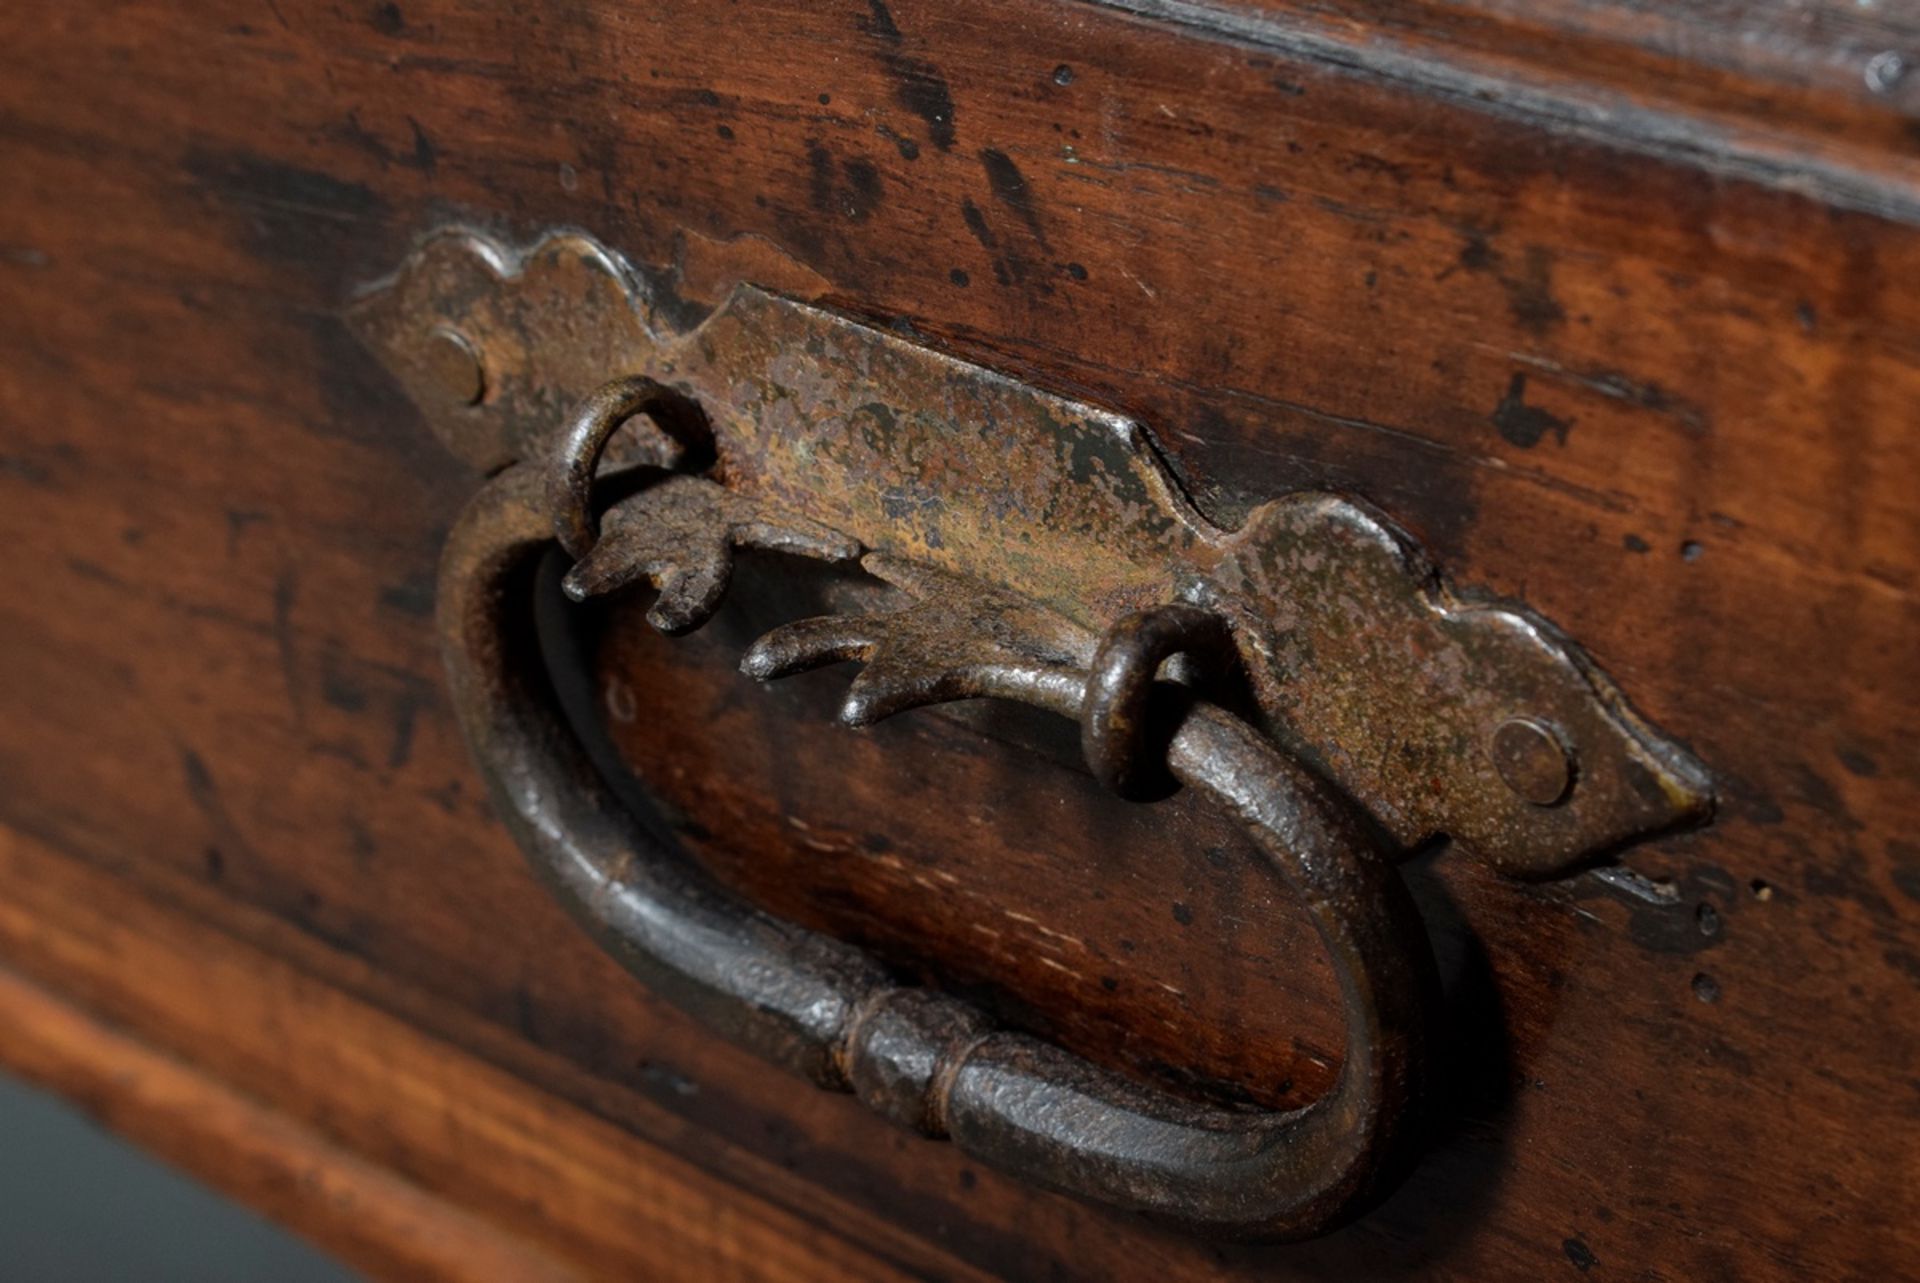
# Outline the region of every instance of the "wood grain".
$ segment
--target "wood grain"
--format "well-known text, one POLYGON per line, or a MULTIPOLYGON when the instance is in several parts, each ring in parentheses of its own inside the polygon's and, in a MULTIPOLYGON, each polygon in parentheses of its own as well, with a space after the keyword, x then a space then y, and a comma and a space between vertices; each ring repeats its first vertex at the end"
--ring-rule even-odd
POLYGON ((523 1083, 191 918, 166 909, 9 831, 0 830, 0 869, 19 893, 0 906, 0 937, 11 967, 0 971, 0 1009, 9 1023, 0 1065, 82 1102, 101 1121, 320 1241, 358 1268, 396 1279, 553 1280, 636 1278, 707 1280, 898 1279, 898 1268, 583 1111, 528 1090, 523 1083))
MULTIPOLYGON (((1920 302, 1903 99, 1799 112, 1794 77, 1829 83, 1790 45, 1773 73, 1732 56, 1699 94, 1594 41, 1549 88, 1569 102, 1597 82, 1646 110, 1572 121, 1537 94, 1447 89, 1445 78, 1284 38, 1300 9, 1266 6, 1263 27, 1035 1, 714 5, 444 0, 357 4, 40 0, 0 19, 0 823, 300 970, 616 1128, 685 1154, 918 1274, 974 1269, 1011 1278, 1842 1278, 1899 1276, 1920 1244, 1917 957, 1920 511, 1920 302), (1713 769, 1723 804, 1712 829, 1630 854, 1644 894, 1592 877, 1525 889, 1439 851, 1412 868, 1453 990, 1452 1074, 1427 1162, 1379 1212, 1322 1243, 1217 1251, 1019 1188, 720 1047, 634 986, 543 899, 479 798, 443 700, 427 614, 441 533, 476 480, 446 459, 338 318, 343 301, 446 219, 516 236, 579 225, 647 265, 669 316, 690 319, 740 277, 861 312, 955 352, 1146 419, 1195 498, 1222 524, 1293 486, 1345 486, 1396 514, 1461 581, 1524 598, 1584 642, 1641 707, 1713 769), (1657 146, 1661 121, 1708 141, 1728 114, 1747 131, 1727 150, 1657 146)), ((1299 1003, 1283 1012, 1222 1001, 1178 1015, 1117 990, 1088 1021, 1077 990, 989 976, 1091 1047, 1157 1015, 1210 1025, 1186 1068, 1234 1079, 1295 1058, 1271 1031, 1312 1025, 1311 979, 1280 958, 1240 981, 1299 1003)), ((1491 6, 1377 6, 1353 41, 1446 39, 1442 64, 1523 88, 1567 5, 1502 30, 1491 6)), ((142 1041, 201 1027, 201 1054, 245 1063, 255 1031, 205 1020, 166 972, 129 969, 120 998, 59 981, 87 1009, 153 1003, 142 1041)), ((791 833, 758 888, 798 913, 834 916, 791 833)), ((427 1189, 458 1181, 436 1136, 416 1133, 379 1157, 427 1189)), ((935 907, 858 883, 875 937, 941 921, 935 907)), ((829 751, 789 759, 790 796, 826 799, 840 779, 829 751)), ((984 787, 1025 760, 978 743, 984 787)), ((673 684, 665 650, 624 679, 673 684)), ((981 787, 950 809, 992 816, 1001 799, 981 787)), ((981 895, 995 886, 988 842, 971 847, 981 895)), ((29 971, 27 932, 0 947, 8 966, 29 971)), ((962 969, 950 929, 925 965, 962 969)), ((1181 950, 1180 963, 1230 976, 1227 960, 1181 950)))
POLYGON ((1765 177, 1845 206, 1913 214, 1917 168, 1912 143, 1920 109, 1920 82, 1912 77, 1920 29, 1908 7, 1855 0, 1685 0, 1653 6, 1594 0, 1335 0, 1306 6, 1279 0, 1100 0, 1116 9, 1209 29, 1387 79, 1442 99, 1469 99, 1488 109, 1512 111, 1556 132, 1581 134, 1735 178, 1765 177))
POLYGON ((654 635, 630 605, 600 628, 593 706, 625 759, 667 807, 680 837, 727 883, 785 916, 871 949, 898 969, 982 1002, 1001 1019, 1185 1094, 1276 1108, 1297 1107, 1330 1089, 1342 1059, 1343 1017, 1329 963, 1308 916, 1279 892, 1238 825, 1185 796, 1153 807, 1120 805, 1089 777, 1081 761, 1076 727, 1040 712, 973 706, 902 718, 856 734, 835 720, 849 673, 825 672, 762 687, 737 671, 743 649, 772 625, 826 610, 825 595, 805 591, 806 568, 784 561, 772 566, 745 565, 725 611, 693 640, 654 635))

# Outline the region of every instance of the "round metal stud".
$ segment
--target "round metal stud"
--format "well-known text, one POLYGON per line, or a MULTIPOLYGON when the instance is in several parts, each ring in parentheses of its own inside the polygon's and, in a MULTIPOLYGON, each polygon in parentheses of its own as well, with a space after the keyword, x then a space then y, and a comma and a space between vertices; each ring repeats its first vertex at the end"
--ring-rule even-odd
POLYGON ((451 329, 437 327, 430 336, 424 356, 426 371, 436 387, 451 401, 460 405, 473 405, 480 402, 486 391, 485 373, 479 352, 465 336, 451 329))
POLYGON ((1557 804, 1567 795, 1573 780, 1573 763, 1559 736, 1546 724, 1527 717, 1515 717, 1504 722, 1495 732, 1489 745, 1489 753, 1502 779, 1513 792, 1533 805, 1545 807, 1557 804))

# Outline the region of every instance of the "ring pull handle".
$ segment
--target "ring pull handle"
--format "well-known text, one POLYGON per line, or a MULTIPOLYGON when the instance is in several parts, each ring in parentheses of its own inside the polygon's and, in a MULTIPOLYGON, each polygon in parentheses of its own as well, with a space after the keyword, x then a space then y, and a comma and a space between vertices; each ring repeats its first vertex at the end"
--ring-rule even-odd
POLYGON ((927 347, 915 337, 745 285, 684 331, 621 254, 574 231, 518 248, 458 227, 424 238, 396 273, 359 294, 347 316, 455 456, 494 474, 448 539, 438 623, 457 712, 500 813, 557 895, 633 973, 722 1032, 792 1070, 1027 1179, 1210 1233, 1302 1238, 1349 1216, 1392 1171, 1419 1093, 1436 982, 1424 931, 1392 862, 1441 838, 1495 876, 1530 881, 1567 877, 1653 834, 1708 820, 1714 801, 1706 768, 1650 724, 1566 634, 1521 604, 1451 587, 1407 532, 1361 499, 1309 489, 1273 496, 1224 529, 1188 498, 1145 424, 927 347), (1265 866, 1311 914, 1338 976, 1347 1029, 1345 1062, 1330 1092, 1299 1111, 1259 1114, 1210 1109, 1143 1087, 1034 1039, 1002 1030, 952 997, 900 987, 872 958, 744 904, 646 834, 598 776, 547 685, 532 626, 535 564, 557 541, 576 559, 562 586, 576 600, 651 583, 650 624, 671 635, 698 628, 726 595, 736 548, 763 548, 860 566, 898 589, 899 610, 791 622, 754 643, 742 667, 763 680, 830 662, 859 661, 840 717, 860 725, 927 703, 987 697, 1022 701, 1077 721, 1088 766, 1112 790, 1147 800, 1180 783, 1243 824, 1265 866), (593 488, 603 454, 648 465, 596 522, 593 488), (553 406, 582 405, 556 440, 553 406))
MULTIPOLYGON (((524 466, 508 469, 476 497, 448 540, 440 587, 442 643, 460 720, 500 813, 551 889, 628 970, 721 1033, 825 1088, 851 1091, 885 1117, 1031 1182, 1212 1234, 1291 1239, 1323 1232, 1365 1200, 1391 1165, 1419 1090, 1434 979, 1425 933, 1403 885, 1332 790, 1239 719, 1206 702, 1189 703, 1165 746, 1165 769, 1242 823, 1269 869, 1307 908, 1333 960, 1348 1027, 1345 1059, 1333 1089, 1303 1110, 1251 1113, 1210 1108, 1143 1087, 1043 1041, 995 1028, 982 1012, 939 993, 900 986, 859 950, 767 915, 729 894, 644 832, 599 777, 547 686, 531 624, 533 569, 554 538, 559 479, 593 475, 566 452, 607 432, 572 433, 546 479, 524 466)), ((1010 698, 1081 721, 1091 744, 1123 767, 1162 652, 1213 647, 1207 612, 1178 605, 1117 622, 1097 646, 1082 630, 1007 592, 872 554, 863 564, 907 591, 911 605, 885 614, 798 621, 756 642, 742 667, 764 679, 847 658, 866 661, 844 715, 865 722, 917 705, 964 698, 1010 698)), ((726 551, 686 535, 685 511, 726 509, 726 492, 706 478, 676 475, 617 504, 579 570, 616 539, 643 550, 636 571, 667 589, 736 545, 805 546, 829 560, 847 552, 765 512, 758 524, 723 516, 726 551)), ((599 422, 633 413, 632 399, 609 396, 592 402, 599 422)))

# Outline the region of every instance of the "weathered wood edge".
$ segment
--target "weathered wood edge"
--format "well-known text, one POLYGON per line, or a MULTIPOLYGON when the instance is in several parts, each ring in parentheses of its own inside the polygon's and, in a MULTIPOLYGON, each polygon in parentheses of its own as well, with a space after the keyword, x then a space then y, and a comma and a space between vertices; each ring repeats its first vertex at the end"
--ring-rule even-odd
POLYGON ((887 1281, 926 1276, 973 1277, 955 1262, 890 1263, 810 1217, 781 1207, 445 1041, 271 954, 1 825, 0 867, 10 885, 27 888, 0 907, 0 1067, 72 1100, 103 1124, 377 1277, 411 1280, 566 1280, 596 1278, 787 1280, 810 1278, 887 1281))
MULTIPOLYGON (((1809 128, 1757 123, 1735 103, 1682 103, 1658 86, 1584 79, 1573 71, 1498 53, 1395 38, 1382 26, 1362 26, 1335 13, 1279 12, 1198 0, 1080 0, 1085 4, 1183 28, 1203 38, 1224 40, 1415 89, 1450 103, 1738 180, 1798 193, 1832 205, 1907 223, 1920 224, 1920 168, 1907 150, 1850 136, 1823 136, 1809 128)), ((1569 34, 1569 61, 1578 60, 1582 40, 1569 34)))
POLYGON ((316 1243, 357 1269, 382 1277, 428 1280, 486 1278, 499 1281, 585 1279, 580 1270, 329 1141, 287 1114, 262 1104, 189 1064, 155 1050, 6 968, 0 968, 0 1020, 9 1032, 0 1046, 0 1063, 22 1078, 67 1097, 100 1123, 316 1243))

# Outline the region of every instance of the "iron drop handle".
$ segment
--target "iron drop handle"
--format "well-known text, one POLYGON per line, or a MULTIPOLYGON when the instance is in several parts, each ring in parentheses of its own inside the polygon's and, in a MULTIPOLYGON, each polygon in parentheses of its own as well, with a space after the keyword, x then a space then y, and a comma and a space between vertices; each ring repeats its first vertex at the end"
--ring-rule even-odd
MULTIPOLYGON (((1273 873, 1306 905, 1335 964, 1349 1033, 1341 1072, 1330 1093, 1299 1111, 1251 1113, 1208 1108, 1143 1087, 1033 1037, 998 1030, 976 1009, 935 992, 901 986, 860 950, 774 918, 731 896, 643 831, 599 776, 549 688, 531 620, 535 566, 555 544, 555 514, 539 474, 520 465, 494 479, 472 502, 447 542, 439 587, 440 628, 454 704, 497 809, 551 889, 627 970, 724 1035, 826 1089, 849 1091, 896 1124, 953 1142, 987 1164, 1046 1187, 1146 1214, 1198 1232, 1245 1237, 1298 1238, 1322 1232, 1362 1203, 1391 1165, 1419 1090, 1434 971, 1421 922, 1399 878, 1330 789, 1237 718, 1206 702, 1193 703, 1167 743, 1165 763, 1175 777, 1240 820, 1273 873)), ((1012 699, 1081 720, 1100 743, 1144 696, 1140 681, 1183 636, 1178 610, 1118 627, 1087 669, 1065 662, 980 664, 963 682, 883 696, 868 713, 958 696, 1012 699)), ((821 651, 821 621, 776 631, 749 654, 748 669, 768 677, 846 652, 847 627, 821 651)), ((676 477, 648 495, 709 481, 676 477)))
POLYGON ((1713 798, 1705 768, 1649 724, 1577 645, 1523 605, 1453 588, 1408 534, 1360 498, 1307 489, 1266 500, 1232 530, 1215 524, 1183 490, 1144 424, 930 349, 912 337, 743 284, 692 329, 665 325, 639 275, 612 249, 569 231, 518 249, 456 227, 426 238, 394 276, 365 290, 348 315, 453 454, 494 475, 456 525, 442 559, 438 625, 457 712, 499 812, 555 893, 629 971, 719 1031, 823 1087, 851 1092, 887 1117, 1031 1181, 1212 1235, 1310 1237, 1356 1211, 1398 1171, 1419 1099, 1438 988, 1426 936, 1393 861, 1440 836, 1502 877, 1562 878, 1651 834, 1707 819, 1713 798), (938 993, 901 987, 870 957, 742 903, 646 833, 601 779, 551 691, 534 630, 536 566, 557 544, 577 560, 562 583, 576 599, 652 584, 651 624, 671 634, 699 627, 726 594, 734 549, 747 546, 858 564, 899 591, 901 609, 794 621, 756 642, 743 667, 764 680, 831 662, 860 661, 841 718, 860 725, 921 705, 974 697, 1017 700, 1079 721, 1088 767, 1118 794, 1149 798, 1176 781, 1238 819, 1267 868, 1311 914, 1337 975, 1347 1028, 1343 1066, 1330 1092, 1298 1111, 1254 1113, 1207 1108, 1134 1084, 938 993), (1203 698, 1181 699, 1173 728, 1147 716, 1164 660, 1179 652, 1198 674, 1233 672, 1235 713, 1203 698), (615 429, 632 421, 623 456, 653 482, 596 515, 589 492, 615 429), (581 406, 556 436, 555 406, 581 406))

